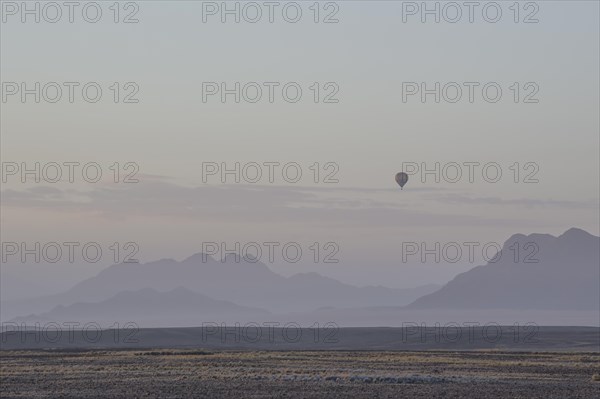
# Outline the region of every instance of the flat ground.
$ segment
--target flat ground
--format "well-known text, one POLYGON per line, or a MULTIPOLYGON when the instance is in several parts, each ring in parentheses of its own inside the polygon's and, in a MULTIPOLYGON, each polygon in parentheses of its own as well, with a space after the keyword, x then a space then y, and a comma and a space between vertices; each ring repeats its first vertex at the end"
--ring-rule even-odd
POLYGON ((80 398, 118 397, 201 398, 351 398, 488 398, 493 397, 516 398, 600 398, 600 353, 548 353, 483 351, 459 352, 432 351, 426 352, 314 351, 218 351, 154 349, 150 350, 86 351, 0 351, 1 398, 75 397, 80 398))

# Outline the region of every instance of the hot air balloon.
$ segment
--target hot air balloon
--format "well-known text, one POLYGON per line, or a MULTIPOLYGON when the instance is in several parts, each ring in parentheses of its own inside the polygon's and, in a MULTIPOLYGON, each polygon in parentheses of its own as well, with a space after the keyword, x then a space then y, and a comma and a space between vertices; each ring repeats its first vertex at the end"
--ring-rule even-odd
POLYGON ((401 190, 406 183, 407 183, 408 179, 408 175, 404 172, 400 172, 395 175, 395 180, 397 183, 401 188, 401 190))

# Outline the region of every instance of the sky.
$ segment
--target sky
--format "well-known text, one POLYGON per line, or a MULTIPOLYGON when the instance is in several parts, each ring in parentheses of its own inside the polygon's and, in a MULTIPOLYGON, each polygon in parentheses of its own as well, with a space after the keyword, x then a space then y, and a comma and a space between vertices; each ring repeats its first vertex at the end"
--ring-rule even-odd
MULTIPOLYGON (((403 243, 447 244, 457 242, 502 243, 513 234, 539 232, 557 235, 574 226, 599 235, 599 47, 599 4, 594 1, 519 2, 517 24, 513 2, 496 2, 503 13, 494 24, 494 8, 483 16, 484 1, 469 21, 466 7, 457 23, 448 22, 456 15, 440 1, 441 22, 409 8, 422 2, 380 1, 300 2, 283 16, 284 1, 276 6, 271 24, 267 8, 261 5, 262 19, 251 24, 252 8, 235 23, 232 14, 221 22, 221 2, 179 1, 141 1, 120 7, 117 24, 111 2, 98 2, 103 13, 98 23, 88 23, 76 8, 72 24, 65 17, 55 23, 25 19, 2 1, 1 48, 1 155, 3 168, 1 229, 3 242, 98 242, 108 255, 111 243, 135 243, 140 262, 165 258, 184 259, 214 241, 234 248, 236 243, 298 243, 304 252, 300 261, 292 264, 280 254, 267 266, 284 275, 312 270, 351 284, 408 287, 431 283, 441 284, 483 261, 480 250, 473 261, 462 258, 457 262, 423 262, 416 256, 402 263, 403 243), (37 161, 41 165, 70 162, 97 163, 103 178, 90 184, 76 170, 73 183, 63 180, 53 183, 11 174, 13 165, 32 167, 37 161), (57 103, 9 92, 25 82, 29 89, 55 81, 64 91, 57 103), (81 88, 90 81, 102 88, 102 97, 95 104, 84 100, 81 88), (208 88, 231 89, 240 81, 240 103, 234 101, 235 95, 208 94, 208 88), (409 89, 434 89, 440 83, 440 101, 435 103, 434 95, 407 94, 409 89), (221 168, 234 169, 236 162, 245 173, 236 184, 234 175, 218 176, 221 168), (403 191, 394 182, 395 173, 413 170, 403 191), (76 82, 73 102, 68 102, 65 82, 76 82), (303 15, 296 24, 285 21, 299 7, 303 15), (296 103, 286 99, 299 86, 303 94, 296 103), (420 171, 434 169, 437 162, 441 178, 420 171), (489 101, 498 86, 503 91, 497 102, 489 101), (253 183, 256 164, 261 166, 262 177, 253 183), (263 91, 261 99, 252 103, 257 85, 263 91), (337 264, 322 261, 333 250, 337 264), (321 251, 316 262, 311 247, 315 242, 321 251), (273 102, 269 101, 267 81, 273 88, 273 102), (469 101, 467 81, 473 88, 473 102, 469 101), (473 180, 469 182, 467 165, 473 165, 473 180), (272 182, 265 163, 274 165, 272 182), (462 89, 462 97, 454 103, 457 88, 462 89), (454 179, 457 164, 463 177, 454 179), (122 23, 127 15, 138 23, 122 23)), ((95 263, 12 267, 11 273, 64 287, 113 263, 110 255, 95 263)), ((55 85, 45 94, 52 99, 55 85)))

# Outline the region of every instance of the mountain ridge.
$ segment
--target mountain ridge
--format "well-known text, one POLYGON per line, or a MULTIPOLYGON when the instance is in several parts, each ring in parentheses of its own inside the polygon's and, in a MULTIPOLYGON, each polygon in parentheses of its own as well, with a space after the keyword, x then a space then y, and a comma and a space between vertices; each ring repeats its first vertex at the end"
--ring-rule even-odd
POLYGON ((591 310, 600 309, 600 238, 578 228, 571 228, 558 236, 534 233, 528 235, 514 234, 504 243, 499 260, 475 267, 459 275, 438 290, 415 300, 405 307, 412 309, 498 309, 509 308, 524 309, 591 310))

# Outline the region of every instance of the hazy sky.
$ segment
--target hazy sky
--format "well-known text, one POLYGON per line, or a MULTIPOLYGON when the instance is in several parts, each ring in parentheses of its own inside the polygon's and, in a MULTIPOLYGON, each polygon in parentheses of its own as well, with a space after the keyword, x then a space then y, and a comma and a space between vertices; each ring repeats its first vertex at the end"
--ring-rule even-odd
MULTIPOLYGON (((599 4, 594 1, 536 2, 538 23, 521 23, 535 9, 521 6, 518 24, 508 2, 499 2, 503 13, 498 23, 485 22, 478 7, 470 24, 465 14, 458 23, 420 21, 420 14, 403 16, 403 2, 336 2, 339 23, 313 23, 312 2, 299 2, 303 15, 299 23, 286 23, 277 7, 272 24, 267 21, 221 23, 219 15, 203 17, 203 2, 183 1, 138 1, 137 24, 113 23, 110 2, 101 2, 104 16, 99 23, 86 23, 76 11, 74 23, 20 22, 20 16, 6 15, 1 27, 1 75, 4 96, 7 82, 28 83, 97 82, 104 90, 99 103, 83 102, 80 89, 75 90, 75 102, 35 103, 30 95, 23 104, 18 94, 2 102, 1 153, 3 163, 98 162, 106 178, 94 184, 85 181, 25 184, 12 175, 2 186, 2 241, 58 241, 137 242, 141 261, 169 257, 180 259, 202 250, 202 242, 298 242, 306 249, 313 243, 337 243, 339 264, 313 263, 309 251, 298 264, 276 262, 268 267, 284 274, 312 270, 352 283, 407 287, 430 282, 441 283, 474 264, 405 265, 399 262, 402 242, 504 242, 511 234, 538 232, 558 234, 574 226, 599 234, 599 4), (273 185, 264 178, 256 184, 222 184, 217 176, 202 180, 203 163, 296 162, 304 174, 298 183, 287 183, 278 172, 273 185), (403 192, 393 183, 404 162, 463 165, 463 178, 457 183, 412 175, 403 192), (218 94, 203 102, 203 82, 258 83, 265 89, 259 103, 220 101, 218 94), (411 96, 403 103, 403 81, 428 84, 456 82, 463 88, 463 98, 455 103, 411 96), (138 184, 112 183, 109 166, 115 162, 139 164, 138 184), (496 163, 503 172, 498 183, 486 182, 477 166, 473 184, 467 181, 465 162, 496 163), (137 85, 139 103, 113 103, 110 85, 119 81, 121 96, 131 91, 122 86, 131 81, 137 85), (304 90, 300 101, 291 104, 281 98, 281 86, 294 81, 304 90), (494 81, 503 91, 500 101, 491 104, 482 98, 481 87, 494 81), (319 82, 320 100, 337 86, 336 103, 313 102, 312 83, 319 82), (264 82, 280 82, 270 104, 264 82), (465 82, 476 82, 474 102, 468 102, 465 82), (333 170, 338 183, 323 183, 324 176, 333 170), (319 184, 313 181, 314 162, 320 166, 319 184), (535 88, 537 103, 523 102, 535 88), (519 101, 514 103, 515 81, 519 88, 519 101), (537 183, 524 183, 530 172, 537 183), (515 184, 515 162, 521 171, 515 184)), ((68 278, 88 275, 93 267, 72 268, 68 278)), ((336 10, 322 1, 319 19, 336 10)), ((121 10, 120 18, 135 9, 121 10)))

